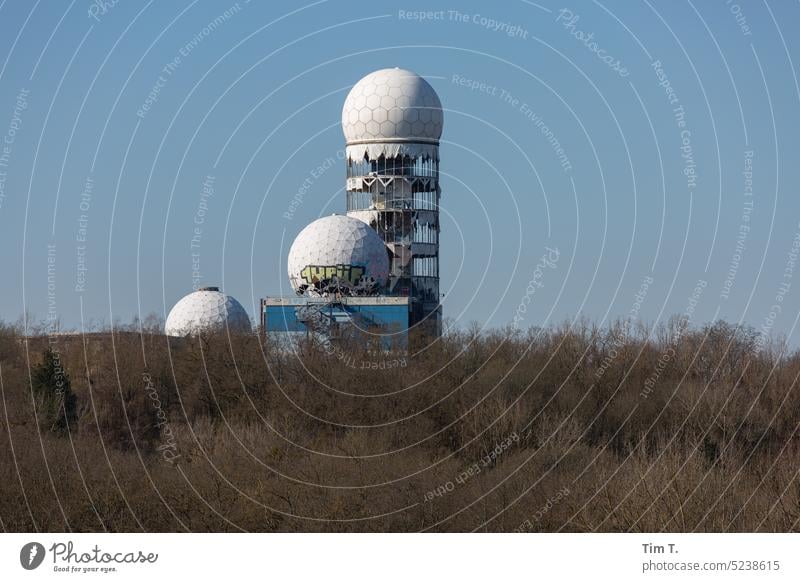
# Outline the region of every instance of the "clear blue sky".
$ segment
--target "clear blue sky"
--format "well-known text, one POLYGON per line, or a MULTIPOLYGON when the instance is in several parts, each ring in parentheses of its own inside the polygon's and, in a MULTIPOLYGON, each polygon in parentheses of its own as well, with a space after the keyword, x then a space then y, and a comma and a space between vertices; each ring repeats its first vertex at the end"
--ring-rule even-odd
POLYGON ((632 312, 648 324, 685 311, 699 279, 707 282, 693 311, 696 324, 721 317, 789 333, 799 313, 800 277, 789 254, 800 225, 798 138, 800 94, 792 60, 800 64, 800 48, 792 25, 800 21, 800 4, 786 2, 569 2, 318 2, 314 3, 138 2, 46 2, 0 1, 0 139, 11 139, 0 148, 0 243, 4 266, 0 284, 0 318, 15 322, 25 310, 40 321, 54 308, 66 327, 165 312, 193 286, 193 270, 204 285, 221 285, 255 317, 260 296, 288 293, 285 262, 291 240, 311 219, 345 209, 340 110, 349 87, 372 69, 401 66, 427 77, 443 102, 441 270, 445 315, 462 324, 506 325, 522 312, 521 326, 544 324, 584 316, 600 324, 632 312), (548 246, 559 250, 558 261, 536 269, 548 246), (745 166, 752 163, 752 184, 746 183, 745 166), (53 264, 48 290, 48 255, 53 264), (432 11, 420 21, 416 10, 432 11), (82 196, 91 179, 91 197, 82 196))

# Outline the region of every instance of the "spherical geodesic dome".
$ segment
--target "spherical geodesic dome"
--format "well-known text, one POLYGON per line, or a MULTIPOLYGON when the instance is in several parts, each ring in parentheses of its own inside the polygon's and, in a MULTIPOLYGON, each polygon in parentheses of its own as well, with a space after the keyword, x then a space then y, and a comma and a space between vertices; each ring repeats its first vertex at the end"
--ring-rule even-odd
POLYGON ((387 249, 380 237, 369 225, 353 217, 335 214, 318 219, 307 226, 298 234, 290 249, 288 259, 288 275, 292 287, 297 293, 325 294, 330 290, 349 292, 373 292, 385 286, 389 275, 389 262, 387 249))
POLYGON ((442 134, 443 118, 441 103, 438 96, 430 84, 417 74, 404 69, 395 68, 379 70, 369 74, 356 83, 346 98, 342 113, 343 131, 348 144, 369 141, 417 140, 434 143, 438 141, 442 134))
POLYGON ((205 287, 187 295, 177 302, 168 315, 165 327, 165 333, 170 336, 185 336, 225 329, 238 332, 247 331, 251 329, 250 319, 242 305, 234 298, 223 293, 216 287, 205 287))

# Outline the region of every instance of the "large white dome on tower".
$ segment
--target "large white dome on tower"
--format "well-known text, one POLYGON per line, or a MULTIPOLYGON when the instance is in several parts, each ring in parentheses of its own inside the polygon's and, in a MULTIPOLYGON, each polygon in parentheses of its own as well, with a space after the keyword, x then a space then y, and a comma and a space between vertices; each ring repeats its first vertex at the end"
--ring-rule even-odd
POLYGON ((298 292, 324 293, 327 286, 332 282, 340 289, 378 289, 385 286, 389 275, 388 251, 380 237, 370 226, 355 218, 335 214, 318 219, 307 226, 298 234, 289 252, 288 263, 288 274, 292 288, 298 292))
POLYGON ((249 331, 251 327, 250 319, 242 305, 234 298, 223 293, 216 287, 204 287, 187 295, 177 302, 168 315, 165 327, 165 333, 170 336, 180 336, 193 335, 225 329, 238 332, 249 331))
POLYGON ((342 125, 347 144, 353 144, 386 141, 408 141, 437 144, 442 133, 443 117, 441 103, 437 94, 428 82, 414 72, 398 68, 377 70, 367 75, 354 85, 347 97, 342 112, 342 125))

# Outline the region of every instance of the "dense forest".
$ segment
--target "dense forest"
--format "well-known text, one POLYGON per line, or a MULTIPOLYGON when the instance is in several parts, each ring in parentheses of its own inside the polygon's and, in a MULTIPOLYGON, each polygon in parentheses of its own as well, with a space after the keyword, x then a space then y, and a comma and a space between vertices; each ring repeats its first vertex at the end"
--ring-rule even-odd
POLYGON ((655 329, 618 324, 600 330, 585 322, 546 329, 448 332, 437 342, 414 337, 409 353, 385 353, 369 342, 341 340, 333 345, 308 339, 280 345, 258 333, 231 335, 225 332, 193 338, 166 338, 155 324, 81 335, 24 335, 18 325, 0 327, 0 465, 6 480, 0 502, 0 524, 5 531, 578 531, 797 531, 800 527, 798 355, 748 329, 720 323, 689 330, 677 319, 655 329))

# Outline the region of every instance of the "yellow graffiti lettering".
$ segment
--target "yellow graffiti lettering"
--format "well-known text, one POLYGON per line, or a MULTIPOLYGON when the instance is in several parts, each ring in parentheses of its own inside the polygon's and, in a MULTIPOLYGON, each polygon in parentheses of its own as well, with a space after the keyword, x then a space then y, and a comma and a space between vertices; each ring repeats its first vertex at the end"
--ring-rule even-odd
POLYGON ((312 265, 308 265, 302 270, 300 274, 303 280, 309 284, 315 284, 336 277, 339 281, 348 283, 351 285, 356 285, 365 273, 365 268, 361 266, 345 265, 322 266, 312 265))
POLYGON ((352 285, 357 284, 359 280, 364 276, 365 270, 363 267, 355 266, 351 266, 353 267, 349 267, 349 279, 352 285))

